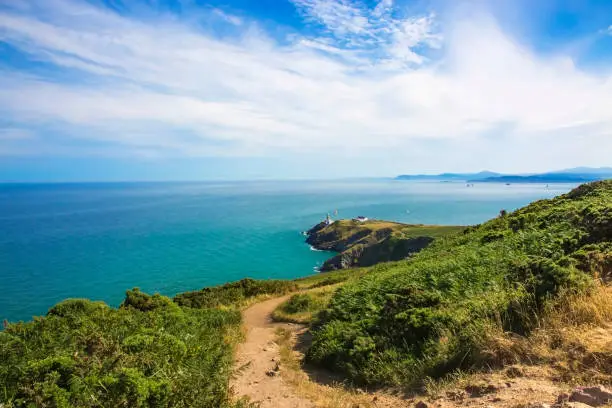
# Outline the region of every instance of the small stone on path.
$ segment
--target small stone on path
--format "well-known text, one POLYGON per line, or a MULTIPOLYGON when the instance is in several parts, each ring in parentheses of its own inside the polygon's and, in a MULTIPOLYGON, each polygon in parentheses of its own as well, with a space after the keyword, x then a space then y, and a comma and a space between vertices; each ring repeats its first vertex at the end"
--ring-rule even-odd
POLYGON ((415 405, 415 408, 429 408, 428 404, 426 404, 426 403, 422 401, 418 401, 415 405))

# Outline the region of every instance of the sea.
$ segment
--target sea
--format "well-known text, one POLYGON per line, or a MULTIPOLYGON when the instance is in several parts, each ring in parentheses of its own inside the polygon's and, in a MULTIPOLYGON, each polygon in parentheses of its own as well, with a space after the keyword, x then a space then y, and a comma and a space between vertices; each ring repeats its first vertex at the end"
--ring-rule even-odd
POLYGON ((121 183, 13 184, 0 184, 0 318, 11 321, 30 320, 33 316, 44 315, 51 306, 66 298, 86 298, 104 301, 113 306, 120 304, 127 289, 138 287, 145 292, 171 295, 249 277, 260 279, 290 279, 317 273, 317 269, 331 254, 313 250, 304 241, 303 232, 322 220, 328 213, 334 218, 350 218, 358 216, 418 224, 469 225, 478 224, 498 215, 501 209, 512 210, 538 199, 549 198, 569 191, 575 185, 565 184, 506 184, 476 183, 472 187, 460 182, 422 182, 385 179, 353 179, 324 181, 247 181, 225 182, 121 183))

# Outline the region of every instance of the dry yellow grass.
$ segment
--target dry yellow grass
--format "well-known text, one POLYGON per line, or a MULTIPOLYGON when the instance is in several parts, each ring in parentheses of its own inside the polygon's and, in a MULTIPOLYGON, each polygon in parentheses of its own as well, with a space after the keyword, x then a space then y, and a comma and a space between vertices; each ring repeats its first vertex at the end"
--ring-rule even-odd
POLYGON ((548 321, 544 322, 545 327, 556 328, 572 327, 588 325, 595 325, 604 326, 612 322, 612 286, 598 285, 592 292, 581 295, 575 295, 566 297, 556 307, 547 313, 548 321))
POLYGON ((325 385, 312 380, 302 367, 302 355, 294 350, 297 332, 281 328, 277 332, 276 342, 279 346, 281 362, 283 369, 282 374, 283 378, 295 391, 298 395, 313 402, 316 407, 325 408, 386 408, 395 407, 399 408, 411 406, 408 401, 386 395, 358 392, 357 390, 345 388, 342 384, 327 379, 330 385, 325 385))
POLYGON ((505 334, 498 328, 493 328, 484 338, 483 357, 500 365, 523 364, 545 366, 551 369, 550 374, 553 379, 573 385, 599 383, 612 384, 612 287, 602 285, 587 294, 566 296, 545 312, 540 322, 540 327, 527 337, 505 334))

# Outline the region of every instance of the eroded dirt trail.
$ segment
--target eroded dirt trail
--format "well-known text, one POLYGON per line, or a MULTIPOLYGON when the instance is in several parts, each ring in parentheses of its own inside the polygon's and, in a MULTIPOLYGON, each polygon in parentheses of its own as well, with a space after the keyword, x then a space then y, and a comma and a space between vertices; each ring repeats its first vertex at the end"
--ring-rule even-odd
POLYGON ((237 396, 248 396, 252 402, 259 402, 262 408, 270 407, 287 408, 308 408, 315 407, 315 404, 296 395, 291 386, 284 382, 281 374, 279 348, 275 341, 275 333, 279 326, 296 330, 296 325, 272 322, 270 315, 276 307, 290 297, 286 296, 257 303, 244 311, 243 316, 244 325, 247 332, 245 342, 238 347, 236 357, 236 375, 232 381, 232 385, 237 396))
MULTIPOLYGON (((298 363, 303 356, 296 346, 296 338, 303 335, 305 326, 272 322, 271 315, 275 308, 288 299, 290 295, 254 304, 243 312, 243 321, 247 332, 245 341, 237 349, 234 378, 231 384, 237 397, 247 396, 253 402, 259 403, 261 408, 312 408, 316 407, 333 408, 399 408, 418 406, 429 408, 480 408, 484 406, 492 408, 510 408, 530 405, 541 406, 554 404, 558 397, 572 389, 555 380, 549 366, 532 366, 512 367, 494 372, 471 375, 434 395, 393 396, 388 393, 371 393, 359 390, 346 391, 324 376, 307 373, 293 364, 287 367, 281 364, 281 347, 288 348, 276 331, 283 327, 291 339, 289 344, 298 363), (281 340, 281 346, 277 345, 276 340, 281 340)), ((600 328, 588 336, 602 340, 594 343, 607 351, 612 347, 612 328, 600 328)))

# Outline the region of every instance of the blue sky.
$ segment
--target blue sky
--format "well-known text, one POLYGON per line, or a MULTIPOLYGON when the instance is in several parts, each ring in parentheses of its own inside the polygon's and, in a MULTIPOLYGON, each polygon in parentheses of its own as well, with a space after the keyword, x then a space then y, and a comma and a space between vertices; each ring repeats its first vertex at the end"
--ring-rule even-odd
POLYGON ((612 3, 608 0, 475 0, 471 1, 409 0, 0 0, 0 181, 160 180, 390 176, 400 173, 492 170, 506 172, 531 172, 579 166, 609 166, 612 149, 612 3))

